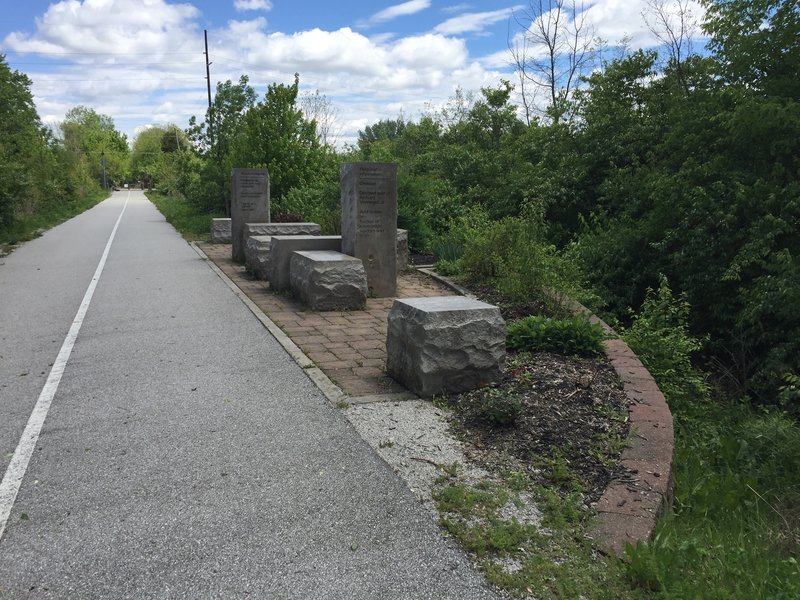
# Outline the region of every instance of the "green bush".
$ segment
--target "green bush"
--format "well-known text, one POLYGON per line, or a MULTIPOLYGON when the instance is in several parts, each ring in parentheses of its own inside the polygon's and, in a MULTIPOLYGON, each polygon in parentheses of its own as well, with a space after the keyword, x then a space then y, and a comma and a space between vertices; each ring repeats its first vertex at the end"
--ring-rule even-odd
POLYGON ((601 354, 603 349, 602 343, 605 338, 604 332, 600 326, 592 323, 584 316, 578 316, 568 319, 554 319, 542 316, 532 316, 511 323, 508 327, 507 344, 508 348, 515 351, 551 351, 569 355, 588 356, 595 356, 601 354))
POLYGON ((691 356, 702 348, 701 341, 691 336, 689 329, 690 307, 684 295, 674 298, 666 277, 662 275, 658 290, 648 289, 640 312, 634 315, 631 327, 625 330, 622 337, 639 357, 657 381, 661 389, 673 406, 677 403, 708 398, 709 390, 703 375, 692 366, 691 356))
POLYGON ((581 284, 582 274, 577 263, 569 253, 560 251, 547 241, 547 228, 541 206, 529 205, 522 217, 510 217, 497 221, 486 221, 472 231, 461 260, 461 266, 464 274, 475 280, 491 282, 514 302, 539 302, 555 313, 563 311, 563 299, 568 298, 583 298, 585 294, 581 284))

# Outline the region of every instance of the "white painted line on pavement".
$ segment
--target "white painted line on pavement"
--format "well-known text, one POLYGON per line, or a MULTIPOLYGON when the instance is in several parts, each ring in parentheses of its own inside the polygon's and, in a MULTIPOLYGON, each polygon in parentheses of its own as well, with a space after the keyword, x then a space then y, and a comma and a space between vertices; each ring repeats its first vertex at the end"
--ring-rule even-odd
POLYGON ((110 235, 99 263, 72 324, 32 412, 0 485, 0 539, 1 539, 32 454, 36 446, 43 425, 48 413, 51 403, 59 385, 76 340, 81 328, 97 285, 102 273, 111 247, 130 198, 130 191, 128 196, 110 235))

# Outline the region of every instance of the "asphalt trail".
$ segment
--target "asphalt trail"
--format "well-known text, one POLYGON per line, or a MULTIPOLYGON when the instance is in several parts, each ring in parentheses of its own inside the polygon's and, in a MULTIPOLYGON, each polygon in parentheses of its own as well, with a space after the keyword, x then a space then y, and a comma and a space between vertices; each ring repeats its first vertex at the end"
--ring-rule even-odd
POLYGON ((444 540, 432 518, 244 306, 139 192, 122 192, 0 260, 0 464, 5 471, 86 290, 127 196, 130 200, 14 504, 0 544, 0 598, 495 598, 460 551, 444 540))

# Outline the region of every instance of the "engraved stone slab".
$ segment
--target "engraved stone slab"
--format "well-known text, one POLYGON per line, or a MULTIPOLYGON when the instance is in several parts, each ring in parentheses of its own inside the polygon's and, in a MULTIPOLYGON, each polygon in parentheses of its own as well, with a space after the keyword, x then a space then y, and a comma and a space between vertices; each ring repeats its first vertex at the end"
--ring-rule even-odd
POLYGON ((342 252, 362 259, 366 271, 371 294, 377 297, 393 297, 396 293, 396 277, 397 273, 396 252, 397 206, 397 165, 388 163, 361 163, 344 163, 341 168, 342 238, 342 252))
POLYGON ((402 272, 408 270, 409 253, 408 242, 408 231, 403 229, 397 229, 396 261, 397 267, 397 272, 402 272))
POLYGON ((295 223, 245 223, 244 230, 245 239, 252 235, 266 236, 281 235, 321 235, 321 225, 314 223, 303 223, 297 222, 295 223))
POLYGON ((235 262, 242 264, 245 260, 245 246, 244 225, 247 223, 270 222, 269 176, 266 169, 232 169, 231 221, 232 257, 235 262))
POLYGON ((211 235, 211 243, 220 244, 231 243, 231 218, 212 218, 211 235))
POLYGON ((273 236, 270 243, 269 280, 271 289, 277 291, 288 290, 290 286, 290 262, 292 253, 296 251, 324 250, 341 251, 342 236, 273 236))
POLYGON ((290 262, 290 280, 291 288, 303 303, 313 310, 324 311, 357 309, 365 305, 367 290, 367 280, 362 260, 339 252, 329 251, 298 251, 293 253, 290 262))
POLYGON ((269 266, 270 248, 272 236, 248 236, 245 251, 245 262, 246 270, 252 274, 256 279, 263 280, 267 279, 269 271, 269 266))
POLYGON ((477 388, 499 380, 506 351, 506 328, 498 307, 461 296, 396 299, 388 316, 387 349, 387 373, 419 396, 455 393, 477 388))

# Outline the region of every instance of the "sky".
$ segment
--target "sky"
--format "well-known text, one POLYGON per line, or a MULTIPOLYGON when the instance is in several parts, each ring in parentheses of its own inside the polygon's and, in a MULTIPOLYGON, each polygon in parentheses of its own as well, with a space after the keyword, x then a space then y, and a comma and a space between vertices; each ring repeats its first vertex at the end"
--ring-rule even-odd
MULTIPOLYGON (((458 89, 478 92, 481 87, 496 86, 504 79, 516 82, 508 43, 523 32, 519 23, 540 0, 410 0, 399 2, 376 0, 65 0, 0 0, 0 48, 11 67, 29 75, 38 112, 45 124, 59 123, 68 109, 81 104, 113 118, 116 127, 131 140, 148 125, 173 123, 185 129, 192 114, 202 121, 207 105, 204 45, 204 29, 208 34, 212 94, 216 84, 247 73, 250 83, 261 96, 270 82, 291 83, 299 72, 301 95, 318 92, 329 100, 335 120, 332 128, 336 144, 353 143, 359 131, 383 118, 415 120, 428 111, 440 109, 458 89)), ((597 35, 613 46, 626 37, 631 48, 650 48, 660 44, 641 16, 647 0, 585 0, 585 17, 597 35)), ((694 15, 700 18, 702 9, 692 2, 694 15)))

